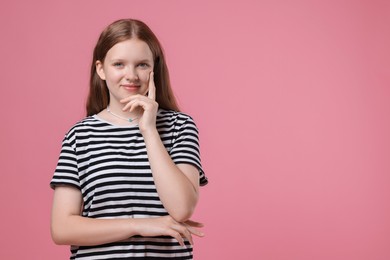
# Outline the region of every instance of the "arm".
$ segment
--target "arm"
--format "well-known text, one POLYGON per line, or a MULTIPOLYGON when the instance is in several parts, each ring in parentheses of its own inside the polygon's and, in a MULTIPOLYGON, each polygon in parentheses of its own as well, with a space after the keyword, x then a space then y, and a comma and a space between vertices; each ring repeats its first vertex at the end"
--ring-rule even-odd
POLYGON ((185 224, 178 223, 169 216, 155 218, 135 219, 131 218, 125 219, 95 219, 80 216, 82 205, 82 196, 79 190, 70 186, 57 186, 55 190, 52 210, 51 227, 52 240, 57 244, 61 244, 85 246, 89 246, 103 244, 123 240, 135 235, 148 236, 157 236, 166 235, 174 237, 183 247, 184 243, 182 236, 188 239, 192 243, 192 234, 199 236, 204 236, 201 232, 193 227, 201 227, 201 224, 194 222, 189 222, 185 224))
POLYGON ((162 202, 169 215, 179 222, 184 222, 190 218, 198 201, 199 177, 199 173, 196 167, 189 164, 180 164, 176 165, 172 160, 165 148, 162 142, 156 127, 156 116, 158 108, 158 104, 155 100, 156 90, 153 79, 153 72, 151 72, 149 82, 148 96, 140 95, 132 95, 120 101, 125 104, 123 110, 133 111, 140 108, 143 110, 142 115, 139 120, 139 124, 140 130, 144 138, 149 161, 157 191, 162 202))
POLYGON ((82 197, 81 193, 78 189, 68 186, 57 186, 54 192, 51 223, 51 231, 53 240, 56 244, 91 245, 97 245, 122 240, 132 236, 136 234, 133 223, 127 219, 97 219, 87 218, 80 216, 82 205, 82 197))
POLYGON ((176 165, 171 158, 164 146, 156 129, 143 132, 149 160, 152 171, 155 184, 161 201, 168 212, 177 222, 184 222, 190 218, 194 210, 198 200, 199 180, 199 174, 198 170, 195 166, 188 164, 180 164, 176 165))

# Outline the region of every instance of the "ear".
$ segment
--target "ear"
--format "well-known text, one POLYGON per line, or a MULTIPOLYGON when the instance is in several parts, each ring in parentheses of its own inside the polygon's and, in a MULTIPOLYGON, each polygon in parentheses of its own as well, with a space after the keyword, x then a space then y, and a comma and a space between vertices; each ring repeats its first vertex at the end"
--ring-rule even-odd
POLYGON ((105 80, 106 79, 103 67, 103 63, 99 60, 97 60, 95 64, 96 71, 99 76, 102 80, 105 80))

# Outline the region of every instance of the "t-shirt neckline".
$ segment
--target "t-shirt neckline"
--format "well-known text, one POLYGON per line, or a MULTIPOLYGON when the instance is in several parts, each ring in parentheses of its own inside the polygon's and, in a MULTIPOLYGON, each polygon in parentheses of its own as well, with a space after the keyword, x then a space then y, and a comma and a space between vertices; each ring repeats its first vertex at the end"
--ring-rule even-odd
POLYGON ((106 120, 102 118, 96 114, 95 113, 92 117, 96 120, 97 120, 106 124, 113 127, 120 128, 139 128, 138 123, 135 123, 131 125, 121 125, 113 124, 113 123, 106 120))

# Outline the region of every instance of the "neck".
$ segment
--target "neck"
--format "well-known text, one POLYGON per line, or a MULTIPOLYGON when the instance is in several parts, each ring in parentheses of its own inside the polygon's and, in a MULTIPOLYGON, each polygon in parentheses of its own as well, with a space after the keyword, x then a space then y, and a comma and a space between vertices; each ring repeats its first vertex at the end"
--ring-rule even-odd
POLYGON ((126 112, 121 109, 119 109, 113 110, 111 106, 109 105, 106 110, 108 112, 109 116, 114 117, 117 119, 131 123, 139 119, 139 113, 134 113, 126 112))
POLYGON ((140 116, 142 111, 141 112, 140 108, 137 108, 131 112, 122 110, 124 106, 123 104, 117 104, 110 102, 106 110, 108 110, 113 113, 119 116, 127 118, 133 118, 138 117, 140 116))

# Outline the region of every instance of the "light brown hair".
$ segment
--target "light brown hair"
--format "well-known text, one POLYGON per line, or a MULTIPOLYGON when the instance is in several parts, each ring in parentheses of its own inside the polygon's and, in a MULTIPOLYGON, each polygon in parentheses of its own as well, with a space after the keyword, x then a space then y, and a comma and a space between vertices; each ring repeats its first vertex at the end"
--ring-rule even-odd
POLYGON ((89 94, 87 100, 86 108, 87 116, 90 116, 98 113, 107 107, 109 103, 109 93, 105 81, 100 78, 96 71, 96 61, 104 62, 105 57, 108 51, 117 43, 134 38, 141 40, 147 43, 153 55, 154 63, 154 80, 156 88, 156 101, 161 108, 179 111, 179 109, 170 84, 169 74, 162 47, 155 35, 147 25, 141 21, 132 19, 121 19, 110 24, 101 34, 95 47, 91 66, 90 85, 89 94))

